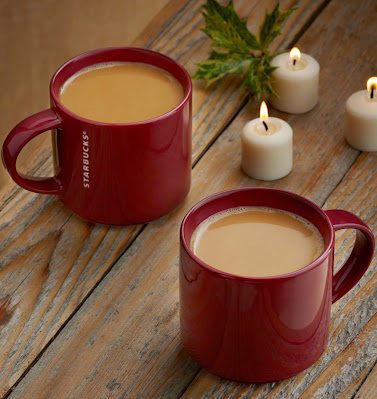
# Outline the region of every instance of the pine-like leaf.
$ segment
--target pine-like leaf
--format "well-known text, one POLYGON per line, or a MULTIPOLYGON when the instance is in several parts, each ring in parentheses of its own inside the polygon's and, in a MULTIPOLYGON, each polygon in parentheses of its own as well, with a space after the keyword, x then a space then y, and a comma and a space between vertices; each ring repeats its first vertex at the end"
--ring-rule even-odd
POLYGON ((286 19, 287 19, 296 8, 293 8, 287 11, 282 12, 279 7, 279 2, 274 9, 270 15, 267 11, 266 13, 264 21, 260 28, 259 35, 259 40, 262 50, 266 50, 274 39, 281 34, 281 28, 286 19))
POLYGON ((252 58, 248 55, 233 53, 232 54, 213 51, 211 54, 210 58, 198 64, 198 69, 192 78, 201 79, 207 79, 209 84, 227 74, 243 74, 245 70, 250 64, 252 62, 252 58))
POLYGON ((249 87, 256 99, 264 93, 274 94, 271 84, 271 74, 275 67, 271 66, 270 62, 272 55, 268 48, 271 43, 281 32, 281 26, 294 9, 283 12, 279 9, 279 3, 270 14, 266 12, 264 21, 259 31, 259 39, 247 29, 246 22, 241 20, 237 14, 232 0, 225 7, 215 0, 207 0, 202 12, 206 24, 203 30, 213 41, 211 45, 214 49, 208 59, 198 64, 198 68, 193 78, 206 80, 211 83, 229 74, 240 74, 244 75, 243 85, 249 87))
POLYGON ((257 38, 247 28, 246 22, 241 20, 234 9, 233 0, 230 0, 226 6, 223 6, 215 0, 207 0, 207 3, 203 7, 204 11, 202 13, 206 23, 206 27, 202 30, 213 40, 212 47, 219 47, 231 52, 244 53, 250 53, 250 50, 259 50, 260 48, 257 38))
POLYGON ((262 58, 255 58, 247 71, 242 85, 249 87, 254 95, 255 99, 259 99, 263 93, 276 95, 271 85, 272 79, 270 75, 272 71, 278 67, 271 66, 267 61, 262 58))

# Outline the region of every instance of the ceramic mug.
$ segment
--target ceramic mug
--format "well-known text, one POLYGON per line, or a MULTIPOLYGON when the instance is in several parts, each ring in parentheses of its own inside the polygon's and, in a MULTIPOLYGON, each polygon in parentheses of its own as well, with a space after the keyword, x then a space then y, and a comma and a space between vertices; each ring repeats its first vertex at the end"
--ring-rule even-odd
POLYGON ((182 66, 170 58, 157 52, 143 49, 121 47, 95 50, 77 56, 66 63, 54 74, 50 86, 51 108, 29 117, 20 123, 10 132, 3 145, 3 161, 10 175, 17 184, 30 191, 38 193, 59 195, 64 205, 83 218, 99 223, 126 225, 147 222, 166 214, 177 206, 189 192, 191 176, 191 100, 192 86, 190 76, 182 66), (172 74, 181 84, 184 90, 184 98, 180 104, 169 112, 153 119, 132 123, 116 124, 91 121, 74 114, 61 103, 58 96, 61 88, 68 79, 77 72, 94 64, 113 61, 122 62, 137 62, 156 66, 172 74), (23 147, 33 138, 43 132, 54 128, 52 132, 55 176, 44 178, 29 177, 17 172, 16 159, 23 147))
POLYGON ((371 262, 375 245, 373 233, 358 217, 344 210, 334 210, 324 211, 308 200, 298 195, 284 191, 265 188, 243 188, 215 194, 199 202, 187 214, 182 222, 180 236, 180 310, 181 336, 184 347, 194 360, 209 371, 220 376, 239 381, 257 383, 276 381, 291 377, 313 364, 323 353, 328 341, 331 304, 347 293, 361 278, 371 262), (190 242, 193 232, 200 223, 212 215, 226 209, 241 206, 259 206, 280 209, 299 215, 315 225, 323 237, 325 248, 319 258, 301 269, 291 273, 272 277, 256 278, 243 277, 220 271, 201 261, 190 249, 190 242), (357 229, 356 240, 351 254, 341 269, 333 276, 335 231, 348 228, 357 229))

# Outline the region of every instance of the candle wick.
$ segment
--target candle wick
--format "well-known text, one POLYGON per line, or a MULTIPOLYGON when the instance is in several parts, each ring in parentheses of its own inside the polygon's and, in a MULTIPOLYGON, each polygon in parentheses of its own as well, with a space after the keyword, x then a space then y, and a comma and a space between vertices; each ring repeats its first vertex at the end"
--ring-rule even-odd
POLYGON ((295 66, 297 60, 295 59, 293 59, 293 65, 295 66))
POLYGON ((374 86, 372 86, 371 91, 370 98, 373 99, 374 97, 374 86))
POLYGON ((264 126, 266 131, 268 131, 268 126, 265 121, 262 121, 262 122, 264 126))

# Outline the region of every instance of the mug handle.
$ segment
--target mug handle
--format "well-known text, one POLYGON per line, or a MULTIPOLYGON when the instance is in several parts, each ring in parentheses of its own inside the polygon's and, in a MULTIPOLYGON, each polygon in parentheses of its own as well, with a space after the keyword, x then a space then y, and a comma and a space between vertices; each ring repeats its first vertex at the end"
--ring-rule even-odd
POLYGON ((25 119, 13 128, 4 141, 2 152, 2 157, 4 165, 11 177, 17 184, 25 189, 36 193, 49 194, 61 194, 63 190, 62 186, 56 176, 52 177, 39 177, 27 176, 17 172, 16 163, 17 158, 23 147, 31 140, 38 135, 48 130, 56 128, 62 125, 62 121, 53 109, 47 109, 31 116, 25 119))
POLYGON ((339 271, 333 276, 332 287, 332 303, 337 301, 356 285, 368 268, 372 260, 375 246, 375 239, 373 233, 367 225, 359 218, 355 215, 345 210, 329 210, 325 212, 329 218, 332 225, 335 231, 350 228, 357 230, 355 243, 351 253, 347 260, 339 271))

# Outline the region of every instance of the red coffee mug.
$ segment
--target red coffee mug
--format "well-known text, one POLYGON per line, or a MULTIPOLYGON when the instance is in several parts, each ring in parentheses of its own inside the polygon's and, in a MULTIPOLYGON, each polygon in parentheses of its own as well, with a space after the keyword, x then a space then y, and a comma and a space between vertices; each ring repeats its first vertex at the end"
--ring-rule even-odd
POLYGON ((375 246, 373 233, 358 217, 344 210, 323 211, 313 203, 298 195, 284 191, 265 188, 243 188, 218 193, 199 202, 186 215, 181 225, 180 244, 180 314, 182 342, 188 353, 203 367, 214 374, 234 380, 256 383, 276 381, 291 377, 313 364, 323 353, 328 341, 331 304, 347 293, 361 278, 371 262, 375 246), (315 225, 324 239, 325 249, 319 258, 300 270, 284 275, 261 278, 242 277, 217 270, 199 259, 190 249, 191 236, 198 225, 210 216, 223 210, 241 206, 261 206, 285 210, 301 216, 315 225), (352 228, 357 230, 356 241, 351 254, 341 269, 333 276, 335 230, 352 228))
POLYGON ((50 86, 51 108, 31 116, 20 123, 10 132, 3 145, 3 162, 13 180, 23 188, 38 193, 59 195, 63 203, 79 216, 95 222, 124 225, 147 222, 165 215, 177 206, 186 196, 190 188, 191 172, 191 100, 192 86, 190 76, 182 66, 167 56, 150 50, 124 47, 99 49, 76 56, 61 67, 52 78, 50 86), (156 66, 170 73, 181 83, 185 95, 183 101, 171 111, 156 118, 140 122, 119 124, 104 123, 88 120, 73 113, 60 102, 58 96, 62 85, 74 74, 84 68, 94 64, 113 61, 124 62, 137 62, 156 66), (32 138, 49 129, 55 129, 52 134, 53 144, 55 176, 47 178, 37 178, 23 175, 16 171, 16 159, 21 150, 32 138))

